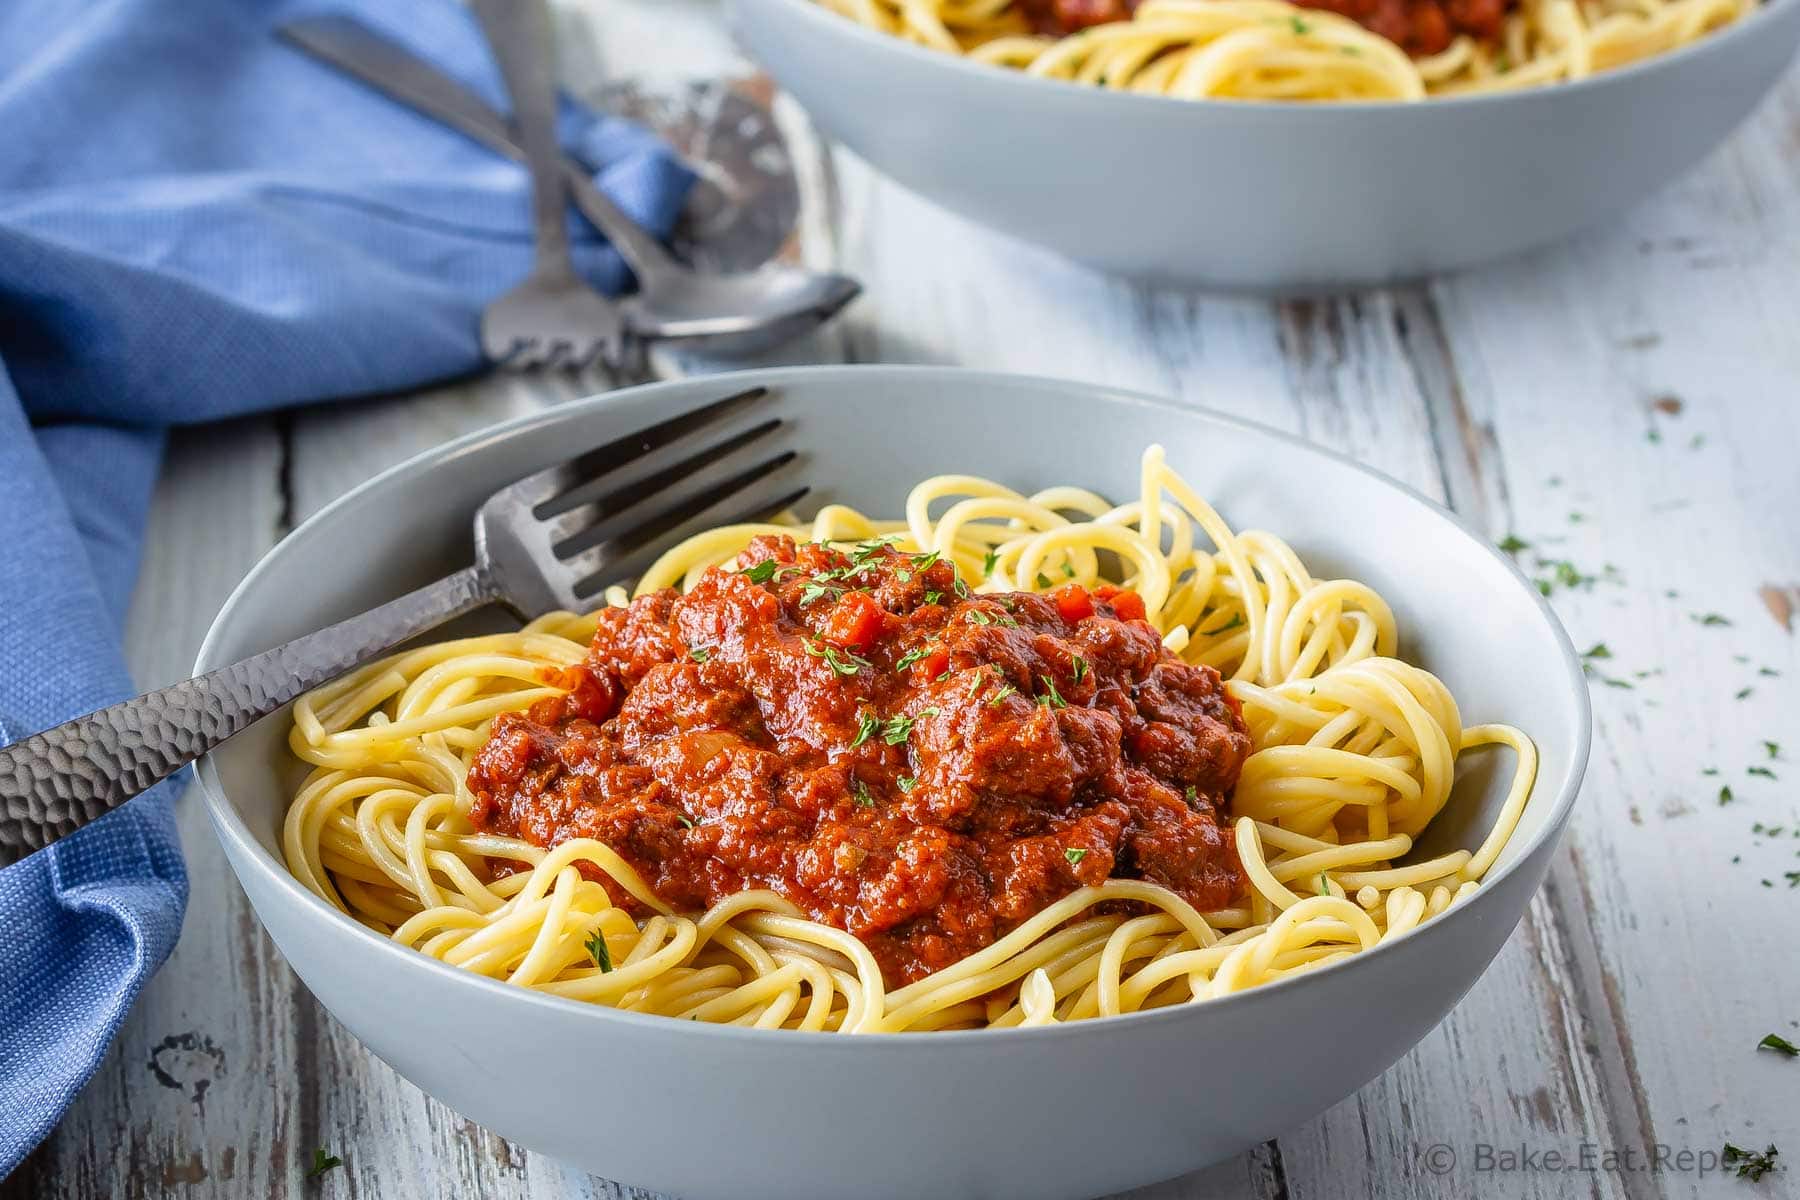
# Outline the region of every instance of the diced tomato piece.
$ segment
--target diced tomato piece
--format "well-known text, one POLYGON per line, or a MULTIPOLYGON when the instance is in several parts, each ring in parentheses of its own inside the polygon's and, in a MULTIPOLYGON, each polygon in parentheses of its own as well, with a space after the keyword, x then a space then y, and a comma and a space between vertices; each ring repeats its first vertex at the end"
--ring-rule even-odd
POLYGON ((1086 588, 1078 584, 1070 583, 1055 589, 1050 593, 1063 620, 1072 624, 1093 615, 1094 609, 1092 599, 1086 588))
POLYGON ((949 661, 948 650, 939 647, 914 663, 913 670, 916 678, 922 681, 934 680, 948 669, 949 661))
POLYGON ((827 640, 843 648, 862 651, 873 645, 881 633, 885 612, 869 593, 852 591, 843 595, 827 619, 822 635, 827 640))
POLYGON ((1146 607, 1141 597, 1134 591, 1110 585, 1104 585, 1096 591, 1098 598, 1111 604, 1118 619, 1123 620, 1144 620, 1146 616, 1146 607))

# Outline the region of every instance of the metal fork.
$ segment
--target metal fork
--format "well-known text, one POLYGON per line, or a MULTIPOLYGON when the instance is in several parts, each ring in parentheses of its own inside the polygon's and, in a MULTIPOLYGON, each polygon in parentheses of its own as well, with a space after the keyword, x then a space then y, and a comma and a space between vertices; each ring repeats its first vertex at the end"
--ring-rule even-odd
POLYGON ((561 364, 577 369, 597 357, 614 369, 625 363, 625 320, 616 303, 591 287, 575 271, 566 228, 568 188, 556 132, 556 101, 551 69, 550 17, 544 0, 474 0, 473 6, 496 59, 512 102, 514 123, 531 178, 535 255, 533 270, 523 283, 491 303, 482 316, 481 337, 484 354, 497 364, 520 370, 561 364))
MULTIPOLYGON (((707 487, 670 499, 669 488, 782 427, 776 417, 715 441, 639 481, 622 484, 613 477, 630 462, 728 419, 768 394, 762 387, 731 396, 628 435, 564 463, 533 474, 493 494, 474 515, 475 564, 368 612, 199 677, 109 707, 0 748, 0 867, 6 866, 91 822, 302 694, 447 621, 489 603, 501 603, 523 618, 558 608, 588 609, 622 560, 754 485, 796 458, 793 449, 775 453, 707 487), (628 522, 615 521, 642 508, 651 510, 628 522)), ((744 522, 787 508, 807 493, 804 487, 739 507, 724 523, 744 522)))

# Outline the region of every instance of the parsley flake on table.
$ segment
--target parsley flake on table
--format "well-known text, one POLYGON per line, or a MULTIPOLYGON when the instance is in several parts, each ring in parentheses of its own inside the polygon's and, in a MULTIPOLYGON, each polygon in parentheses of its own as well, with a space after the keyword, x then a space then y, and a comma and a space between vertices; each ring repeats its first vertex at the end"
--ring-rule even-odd
POLYGON ((1774 1051, 1790 1058, 1800 1056, 1800 1048, 1777 1033, 1769 1033, 1757 1043, 1757 1048, 1774 1051))
POLYGON ((1772 1171, 1779 1169, 1775 1161, 1780 1152, 1772 1143, 1762 1152, 1747 1151, 1730 1143, 1724 1143, 1720 1160, 1726 1168, 1735 1168, 1735 1176, 1756 1182, 1772 1171))
POLYGON ((327 1171, 343 1165, 342 1159, 335 1155, 329 1155, 323 1147, 313 1150, 312 1164, 305 1174, 309 1179, 322 1177, 327 1171))

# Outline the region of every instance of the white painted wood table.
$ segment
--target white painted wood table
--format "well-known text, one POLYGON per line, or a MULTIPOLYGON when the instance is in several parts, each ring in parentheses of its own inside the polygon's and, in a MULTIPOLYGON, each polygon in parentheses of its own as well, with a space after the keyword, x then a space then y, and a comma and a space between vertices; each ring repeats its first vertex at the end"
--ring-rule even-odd
MULTIPOLYGON (((1578 644, 1611 650, 1593 661, 1596 735, 1588 782, 1546 887, 1493 967, 1443 1025, 1389 1072, 1322 1116, 1236 1160, 1144 1191, 1142 1197, 1800 1196, 1800 1063, 1756 1046, 1767 1032, 1800 1039, 1800 655, 1772 589, 1785 589, 1800 620, 1800 91, 1800 73, 1700 170, 1606 228, 1516 262, 1422 284, 1305 303, 1226 298, 1110 280, 970 227, 882 180, 851 155, 818 141, 790 105, 780 110, 806 197, 797 252, 860 275, 870 290, 838 327, 784 353, 783 360, 940 362, 1103 381, 1249 417, 1347 452, 1452 506, 1495 539, 1518 537, 1578 644), (1679 1152, 1715 1153, 1725 1144, 1784 1147, 1788 1169, 1757 1184, 1684 1166, 1679 1152), (1583 1170, 1583 1148, 1636 1156, 1630 1169, 1583 1170), (1661 1145, 1664 1170, 1641 1169, 1661 1145)), ((0 1190, 3 1197, 614 1197, 628 1192, 511 1145, 433 1102, 365 1052, 319 1008, 262 935, 191 795, 180 811, 193 891, 181 945, 147 989, 98 1075, 48 1142, 0 1190), (316 1146, 342 1156, 345 1165, 314 1181, 302 1177, 316 1146)), ((459 433, 606 385, 605 381, 501 379, 182 432, 171 445, 128 633, 133 664, 145 686, 182 677, 226 591, 292 525, 374 471, 459 433)), ((655 84, 744 71, 703 0, 597 0, 563 12, 564 71, 577 86, 632 74, 655 84)), ((659 373, 719 368, 661 357, 659 373)))

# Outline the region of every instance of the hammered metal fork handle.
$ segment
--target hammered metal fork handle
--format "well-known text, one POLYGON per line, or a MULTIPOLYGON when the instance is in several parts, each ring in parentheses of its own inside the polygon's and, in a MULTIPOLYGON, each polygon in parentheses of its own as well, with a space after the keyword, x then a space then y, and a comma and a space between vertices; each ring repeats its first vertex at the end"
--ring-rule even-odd
POLYGON ((479 568, 471 567, 361 615, 201 676, 109 707, 0 748, 0 867, 7 866, 102 816, 298 696, 362 664, 414 636, 498 598, 494 588, 479 568))

